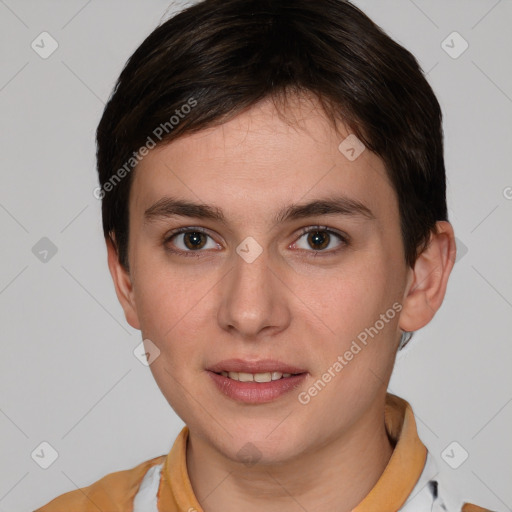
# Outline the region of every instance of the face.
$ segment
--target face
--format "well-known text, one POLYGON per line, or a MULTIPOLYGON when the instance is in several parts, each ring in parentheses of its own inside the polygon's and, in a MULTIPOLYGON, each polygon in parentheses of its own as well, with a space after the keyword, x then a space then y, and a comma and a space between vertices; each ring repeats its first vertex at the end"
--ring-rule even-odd
POLYGON ((244 449, 254 450, 263 461, 288 461, 351 431, 384 396, 400 336, 399 313, 412 277, 404 259, 397 200, 381 159, 366 149, 356 158, 358 150, 348 139, 340 152, 339 145, 350 134, 343 126, 336 132, 313 100, 300 99, 288 107, 294 122, 285 122, 267 100, 225 124, 184 137, 151 151, 136 168, 129 204, 130 211, 129 274, 125 274, 123 306, 130 324, 141 331, 150 353, 156 345, 160 354, 149 366, 163 394, 193 434, 230 459, 239 460, 244 449))

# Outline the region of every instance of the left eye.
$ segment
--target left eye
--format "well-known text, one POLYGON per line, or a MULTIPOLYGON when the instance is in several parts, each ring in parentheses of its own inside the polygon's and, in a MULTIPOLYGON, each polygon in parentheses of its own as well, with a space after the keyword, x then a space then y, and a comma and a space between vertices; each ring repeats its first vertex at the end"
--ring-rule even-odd
POLYGON ((186 230, 175 233, 167 239, 167 242, 174 238, 173 244, 180 250, 185 252, 196 251, 203 249, 214 249, 218 246, 209 235, 202 231, 198 230, 186 230), (211 246, 207 246, 209 242, 211 246))
MULTIPOLYGON (((336 249, 347 244, 347 239, 342 235, 327 229, 318 227, 316 228, 310 228, 302 232, 299 241, 294 243, 293 246, 301 249, 310 250, 311 248, 316 252, 331 252, 326 250, 329 249, 336 249), (302 239, 305 239, 305 247, 300 245, 302 239), (338 245, 332 246, 336 241, 338 238, 338 245)), ((337 251, 333 250, 332 253, 337 251)))

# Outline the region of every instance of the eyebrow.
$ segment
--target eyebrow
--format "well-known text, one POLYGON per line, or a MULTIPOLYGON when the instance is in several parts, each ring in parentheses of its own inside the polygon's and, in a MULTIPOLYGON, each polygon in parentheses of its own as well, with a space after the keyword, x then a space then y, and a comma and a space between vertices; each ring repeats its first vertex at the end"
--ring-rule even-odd
MULTIPOLYGON (((283 223, 288 221, 322 215, 333 215, 360 216, 371 220, 375 219, 373 212, 361 202, 344 196, 336 196, 334 197, 321 198, 302 204, 293 204, 283 207, 273 218, 275 224, 283 223)), ((178 216, 215 220, 227 225, 227 220, 221 208, 213 206, 165 196, 144 211, 144 223, 178 216)))

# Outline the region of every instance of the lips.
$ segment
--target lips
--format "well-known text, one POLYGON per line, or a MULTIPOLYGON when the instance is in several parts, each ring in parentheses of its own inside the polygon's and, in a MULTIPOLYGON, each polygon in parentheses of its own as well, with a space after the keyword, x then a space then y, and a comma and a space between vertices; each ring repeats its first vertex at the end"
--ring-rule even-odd
POLYGON ((247 373, 248 372, 229 372, 223 371, 219 373, 221 375, 240 382, 268 382, 290 377, 293 374, 289 373, 284 373, 275 371, 273 372, 247 373))
POLYGON ((218 363, 207 368, 209 374, 218 389, 226 396, 236 401, 251 404, 270 402, 297 388, 304 380, 308 373, 305 369, 278 361, 270 360, 249 361, 238 359, 230 359, 218 363))
POLYGON ((228 359, 230 360, 225 360, 208 367, 207 370, 217 373, 226 372, 248 373, 251 374, 266 373, 279 372, 283 374, 298 374, 307 372, 306 369, 295 366, 275 360, 265 359, 267 360, 250 361, 239 359, 228 359))

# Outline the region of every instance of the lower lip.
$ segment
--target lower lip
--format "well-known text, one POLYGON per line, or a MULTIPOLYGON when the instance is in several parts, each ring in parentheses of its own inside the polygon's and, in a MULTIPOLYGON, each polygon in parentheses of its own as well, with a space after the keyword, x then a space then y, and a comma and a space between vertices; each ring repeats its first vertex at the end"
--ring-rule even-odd
POLYGON ((217 387, 223 394, 234 400, 245 403, 254 404, 265 403, 270 402, 295 389, 301 385, 308 373, 299 374, 273 381, 261 383, 255 382, 242 382, 231 379, 208 370, 208 373, 217 387))

